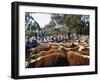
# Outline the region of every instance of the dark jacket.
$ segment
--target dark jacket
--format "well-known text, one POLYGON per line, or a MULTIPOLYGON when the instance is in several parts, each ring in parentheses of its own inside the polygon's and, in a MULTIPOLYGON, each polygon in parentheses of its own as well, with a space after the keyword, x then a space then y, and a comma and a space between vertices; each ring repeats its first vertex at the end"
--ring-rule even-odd
POLYGON ((37 40, 35 40, 33 39, 31 43, 32 48, 34 48, 38 46, 38 44, 37 40))

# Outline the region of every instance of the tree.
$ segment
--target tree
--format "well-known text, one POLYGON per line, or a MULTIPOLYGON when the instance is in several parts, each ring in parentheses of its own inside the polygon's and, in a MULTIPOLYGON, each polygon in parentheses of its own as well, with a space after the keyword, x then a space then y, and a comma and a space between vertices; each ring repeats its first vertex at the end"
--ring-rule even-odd
POLYGON ((40 26, 36 20, 34 20, 34 18, 30 15, 33 13, 26 12, 25 15, 25 25, 26 31, 25 29, 26 35, 26 39, 28 37, 37 36, 37 33, 38 35, 40 30, 41 30, 40 26))
POLYGON ((66 14, 68 15, 63 15, 63 21, 66 25, 68 28, 69 32, 79 34, 89 34, 89 16, 87 15, 70 15, 66 14))
MULTIPOLYGON (((44 34, 42 36, 58 35, 60 35, 58 34, 62 35, 70 33, 69 32, 73 34, 74 33, 78 34, 79 35, 89 35, 89 23, 90 25, 89 20, 89 15, 80 15, 66 14, 51 14, 51 21, 47 24, 40 30, 42 30, 41 34, 44 34)), ((35 26, 34 24, 33 26, 35 26)), ((37 26, 36 27, 37 29, 37 26)))
POLYGON ((89 21, 90 17, 89 19, 89 15, 85 15, 81 17, 81 19, 80 26, 81 26, 83 30, 81 32, 86 35, 89 35, 89 25, 90 27, 89 23, 90 25, 89 21))

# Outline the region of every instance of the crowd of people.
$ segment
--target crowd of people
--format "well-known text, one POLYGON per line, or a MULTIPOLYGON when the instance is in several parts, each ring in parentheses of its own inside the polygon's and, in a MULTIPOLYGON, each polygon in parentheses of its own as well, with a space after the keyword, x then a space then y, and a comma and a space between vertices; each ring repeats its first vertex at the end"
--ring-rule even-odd
POLYGON ((38 37, 34 37, 30 39, 28 38, 26 41, 26 45, 31 43, 33 48, 34 48, 33 44, 35 41, 36 45, 38 41, 38 43, 43 43, 54 42, 58 42, 56 43, 62 42, 66 42, 70 40, 75 40, 79 39, 79 35, 73 34, 69 34, 71 35, 68 34, 66 35, 56 35, 52 36, 38 37))

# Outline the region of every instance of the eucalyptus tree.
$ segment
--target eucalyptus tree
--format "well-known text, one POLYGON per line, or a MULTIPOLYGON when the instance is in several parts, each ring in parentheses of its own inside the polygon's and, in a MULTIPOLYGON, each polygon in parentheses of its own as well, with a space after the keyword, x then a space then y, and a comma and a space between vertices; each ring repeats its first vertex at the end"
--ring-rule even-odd
POLYGON ((63 21, 66 25, 68 28, 69 32, 79 34, 88 34, 89 32, 89 15, 70 15, 72 14, 68 15, 70 14, 67 14, 63 15, 63 21))
POLYGON ((41 30, 40 26, 36 20, 30 15, 33 13, 30 12, 26 12, 25 15, 25 30, 26 36, 30 37, 35 36, 37 36, 38 35, 40 30, 41 30))

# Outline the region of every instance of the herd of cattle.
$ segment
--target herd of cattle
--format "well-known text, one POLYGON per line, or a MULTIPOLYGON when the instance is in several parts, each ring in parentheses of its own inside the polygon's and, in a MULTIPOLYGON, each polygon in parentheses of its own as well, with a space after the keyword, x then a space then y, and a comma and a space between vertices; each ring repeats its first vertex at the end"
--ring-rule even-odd
POLYGON ((31 48, 30 50, 32 54, 31 53, 30 60, 28 60, 25 62, 26 68, 42 67, 49 67, 64 66, 72 66, 85 65, 89 65, 90 58, 89 51, 89 41, 83 40, 79 40, 81 41, 73 41, 72 43, 72 41, 65 43, 52 43, 40 44, 39 46, 35 48, 31 48))

